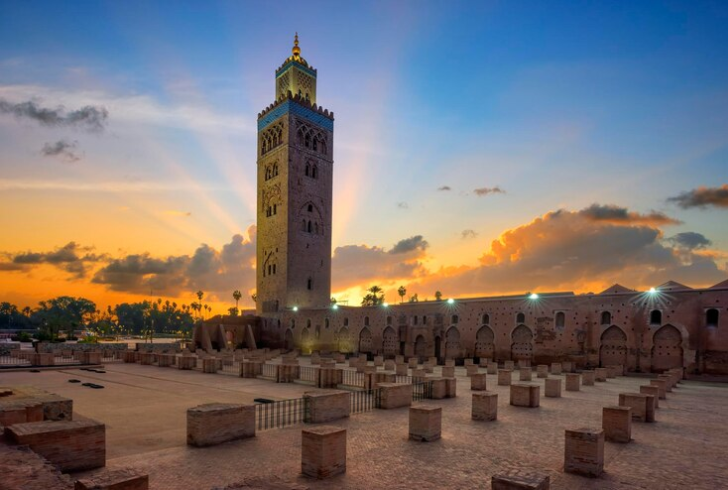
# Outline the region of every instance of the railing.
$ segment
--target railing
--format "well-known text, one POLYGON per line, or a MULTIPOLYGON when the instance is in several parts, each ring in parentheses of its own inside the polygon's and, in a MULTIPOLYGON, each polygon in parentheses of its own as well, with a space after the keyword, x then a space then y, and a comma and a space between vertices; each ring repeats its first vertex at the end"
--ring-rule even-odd
POLYGON ((424 399, 428 399, 432 398, 433 385, 433 381, 425 381, 427 382, 413 383, 413 392, 412 401, 419 401, 424 399))
POLYGON ((262 371, 261 375, 262 377, 271 378, 275 379, 277 375, 277 365, 270 364, 264 363, 262 366, 262 371))
POLYGON ((306 400, 302 398, 300 399, 294 399, 278 401, 270 403, 263 403, 256 405, 256 422, 257 430, 264 430, 289 426, 305 422, 308 418, 308 405, 306 400))
POLYGON ((222 368, 219 372, 226 374, 239 375, 240 371, 240 362, 235 361, 231 359, 223 359, 222 362, 222 368))
POLYGON ((413 382, 413 377, 404 375, 395 375, 395 383, 402 384, 412 384, 413 382))
POLYGON ((16 366, 28 366, 31 364, 29 360, 25 359, 18 358, 10 356, 0 356, 0 365, 7 366, 15 365, 16 366))
POLYGON ((372 389, 374 390, 360 391, 354 391, 350 393, 350 411, 352 414, 370 411, 381 406, 381 389, 372 389))
POLYGON ((57 365, 73 365, 80 364, 80 361, 73 358, 65 357, 60 357, 60 356, 54 358, 54 364, 57 365))
POLYGON ((314 385, 317 381, 318 372, 319 368, 305 366, 301 366, 300 369, 299 380, 301 381, 314 383, 314 385))
POLYGON ((342 385, 365 388, 365 374, 357 372, 353 370, 343 370, 342 385))

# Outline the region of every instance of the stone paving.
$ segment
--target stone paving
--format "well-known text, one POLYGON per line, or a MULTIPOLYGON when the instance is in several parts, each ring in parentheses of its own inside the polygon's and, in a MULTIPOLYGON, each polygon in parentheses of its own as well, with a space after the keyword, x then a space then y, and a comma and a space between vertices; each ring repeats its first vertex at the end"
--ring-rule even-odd
POLYGON ((408 440, 408 409, 375 410, 332 423, 347 429, 347 473, 322 482, 300 476, 301 426, 259 432, 255 438, 207 448, 192 448, 185 445, 185 409, 204 402, 251 402, 253 397, 294 398, 313 388, 296 384, 292 385, 138 365, 116 364, 107 366, 107 375, 73 370, 38 373, 15 373, 2 376, 4 384, 31 384, 75 399, 75 412, 107 423, 108 468, 134 467, 149 474, 152 489, 265 488, 345 488, 349 489, 460 488, 489 488, 491 474, 513 468, 534 468, 550 473, 553 489, 728 489, 728 470, 724 464, 728 448, 728 385, 687 381, 678 385, 666 400, 661 400, 654 424, 634 422, 632 431, 633 441, 628 444, 605 443, 605 474, 596 480, 563 473, 564 428, 601 427, 601 407, 616 404, 619 391, 638 391, 645 378, 620 377, 573 392, 562 392, 562 398, 544 398, 542 378, 532 381, 542 386, 540 408, 510 407, 508 386, 497 386, 497 375, 488 375, 488 389, 499 394, 498 420, 494 422, 475 422, 470 419, 471 401, 470 383, 463 368, 458 368, 458 398, 422 402, 443 408, 442 439, 425 444, 408 440), (105 390, 89 390, 66 382, 71 378, 90 379, 106 386, 105 390))

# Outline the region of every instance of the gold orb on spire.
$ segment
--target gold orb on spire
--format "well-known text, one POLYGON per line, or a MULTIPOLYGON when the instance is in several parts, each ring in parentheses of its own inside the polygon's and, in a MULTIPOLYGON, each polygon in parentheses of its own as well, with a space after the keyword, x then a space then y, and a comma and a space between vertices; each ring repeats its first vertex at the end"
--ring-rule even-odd
POLYGON ((292 49, 292 53, 294 57, 300 57, 301 50, 299 46, 297 31, 294 38, 294 45, 292 49))

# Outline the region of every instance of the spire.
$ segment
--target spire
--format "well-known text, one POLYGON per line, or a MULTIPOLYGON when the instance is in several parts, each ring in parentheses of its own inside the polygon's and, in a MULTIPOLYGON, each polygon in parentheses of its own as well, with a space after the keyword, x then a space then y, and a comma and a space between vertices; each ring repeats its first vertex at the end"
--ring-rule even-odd
POLYGON ((296 33, 294 39, 294 45, 292 49, 292 53, 294 57, 300 57, 301 50, 299 46, 299 42, 297 32, 296 33))

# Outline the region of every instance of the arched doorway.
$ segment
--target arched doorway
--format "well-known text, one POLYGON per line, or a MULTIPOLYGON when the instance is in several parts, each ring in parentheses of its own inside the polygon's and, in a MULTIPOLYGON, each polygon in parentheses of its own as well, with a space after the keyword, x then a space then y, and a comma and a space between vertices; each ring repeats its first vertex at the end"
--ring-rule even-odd
POLYGON ((284 348, 289 351, 294 349, 294 340, 293 333, 291 329, 287 329, 284 338, 284 348))
POLYGON ((416 339, 414 348, 416 357, 427 357, 427 344, 424 337, 422 335, 418 335, 416 339))
POLYGON ((600 355, 599 358, 600 366, 627 365, 627 339, 626 335, 619 327, 612 325, 604 331, 601 337, 600 355))
POLYGON ((663 371, 674 368, 679 368, 683 367, 683 359, 682 336, 679 330, 673 326, 668 324, 656 331, 654 335, 652 353, 652 365, 654 371, 663 371))
POLYGON ((301 333, 301 354, 310 354, 312 350, 312 343, 310 337, 310 328, 305 328, 301 333))
POLYGON ((368 353, 372 351, 372 336, 371 332, 367 327, 361 330, 359 337, 359 346, 358 351, 362 353, 368 353))
POLYGON ((394 356, 397 354, 399 346, 397 333, 395 331, 392 327, 387 327, 383 333, 383 342, 382 351, 385 356, 394 356))
POLYGON ((337 336, 338 338, 337 343, 338 341, 338 349, 340 353, 350 353, 352 349, 351 348, 351 344, 350 340, 349 331, 347 327, 342 327, 338 332, 337 336))
POLYGON ((518 325, 512 333, 511 358, 513 360, 531 360, 533 355, 533 335, 530 329, 524 325, 518 325))
POLYGON ((445 353, 445 359, 455 359, 460 357, 460 352, 461 348, 460 343, 460 333, 456 327, 452 327, 446 332, 445 353))
POLYGON ((490 327, 483 325, 478 331, 476 335, 475 353, 475 357, 493 359, 494 357, 494 333, 490 327))

